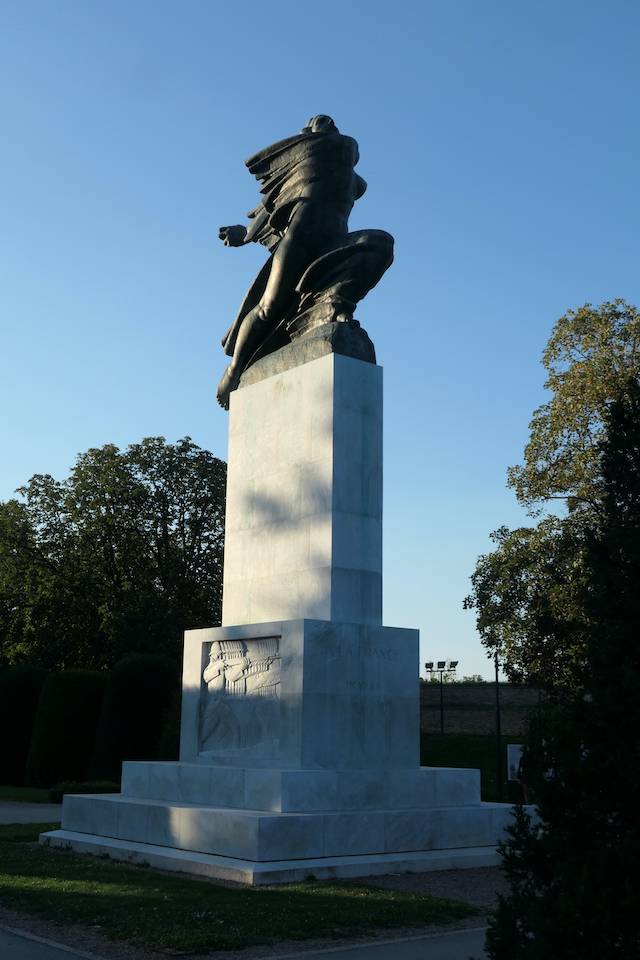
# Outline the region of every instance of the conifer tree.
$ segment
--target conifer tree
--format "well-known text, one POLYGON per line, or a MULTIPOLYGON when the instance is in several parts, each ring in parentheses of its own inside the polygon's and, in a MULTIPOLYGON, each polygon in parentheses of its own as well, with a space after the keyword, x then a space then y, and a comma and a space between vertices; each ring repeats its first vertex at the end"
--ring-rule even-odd
POLYGON ((539 820, 520 808, 503 849, 503 864, 512 890, 501 902, 487 937, 487 953, 492 960, 611 960, 637 960, 640 951, 640 698, 640 388, 637 378, 630 378, 606 412, 604 437, 600 445, 599 476, 592 478, 600 506, 585 535, 584 580, 578 595, 587 622, 585 655, 579 684, 569 699, 532 724, 526 747, 530 778, 539 820))

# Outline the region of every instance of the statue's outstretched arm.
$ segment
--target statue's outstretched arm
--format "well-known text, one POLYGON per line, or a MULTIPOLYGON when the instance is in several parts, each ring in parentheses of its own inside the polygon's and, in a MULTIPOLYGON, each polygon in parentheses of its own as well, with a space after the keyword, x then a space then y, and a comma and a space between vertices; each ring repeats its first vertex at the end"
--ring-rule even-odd
POLYGON ((249 243, 253 241, 259 241, 263 239, 261 236, 268 220, 268 213, 265 207, 261 204, 249 213, 251 221, 248 227, 239 224, 220 228, 218 236, 226 246, 235 247, 241 246, 249 243))

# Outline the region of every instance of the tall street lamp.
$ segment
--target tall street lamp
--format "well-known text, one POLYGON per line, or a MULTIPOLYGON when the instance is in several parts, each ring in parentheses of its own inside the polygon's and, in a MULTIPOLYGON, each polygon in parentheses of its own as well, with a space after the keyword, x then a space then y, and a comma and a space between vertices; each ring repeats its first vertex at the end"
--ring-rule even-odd
POLYGON ((437 661, 436 668, 433 661, 425 663, 425 669, 431 676, 438 672, 440 679, 440 718, 441 734, 444 734, 444 717, 443 694, 443 677, 444 673, 455 673, 459 661, 454 661, 441 661, 437 661))

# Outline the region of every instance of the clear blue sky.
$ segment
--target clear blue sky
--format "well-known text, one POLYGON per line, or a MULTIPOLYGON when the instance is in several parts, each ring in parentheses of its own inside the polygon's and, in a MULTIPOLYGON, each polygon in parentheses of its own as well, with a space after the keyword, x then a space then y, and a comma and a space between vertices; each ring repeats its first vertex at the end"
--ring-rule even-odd
POLYGON ((638 140, 640 4, 632 0, 275 0, 19 0, 0 10, 0 101, 2 122, 0 250, 2 339, 0 500, 37 472, 65 478, 78 452, 110 442, 124 447, 147 436, 190 437, 225 459, 228 417, 215 404, 215 388, 225 364, 219 343, 265 253, 260 249, 228 250, 216 238, 218 225, 239 222, 257 201, 256 184, 243 166, 243 159, 276 140, 296 133, 313 114, 327 113, 360 144, 360 172, 370 187, 351 215, 352 228, 384 228, 396 237, 396 263, 357 311, 385 371, 385 624, 421 628, 422 659, 459 658, 461 674, 492 674, 469 613, 461 609, 477 555, 490 549, 489 532, 527 519, 505 486, 507 466, 520 462, 532 412, 544 399, 541 353, 555 320, 569 308, 616 298, 640 301, 638 140))

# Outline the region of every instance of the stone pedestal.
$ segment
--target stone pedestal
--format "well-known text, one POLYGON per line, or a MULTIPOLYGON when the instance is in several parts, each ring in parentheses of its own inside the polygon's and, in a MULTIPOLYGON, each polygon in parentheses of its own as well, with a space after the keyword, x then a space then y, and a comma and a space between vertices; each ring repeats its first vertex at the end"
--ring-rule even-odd
POLYGON ((65 797, 62 829, 42 836, 43 841, 173 869, 254 883, 297 880, 312 872, 318 878, 495 864, 498 860, 495 846, 512 814, 506 805, 481 803, 479 771, 419 767, 418 631, 381 626, 381 539, 382 465, 381 370, 371 363, 331 353, 286 368, 284 350, 273 356, 282 368, 261 379, 259 368, 231 399, 223 626, 185 633, 180 762, 125 762, 121 795, 65 797))
POLYGON ((229 415, 229 450, 222 624, 229 625, 304 618, 380 625, 382 619, 382 368, 350 357, 331 353, 256 382, 232 394, 229 415))

